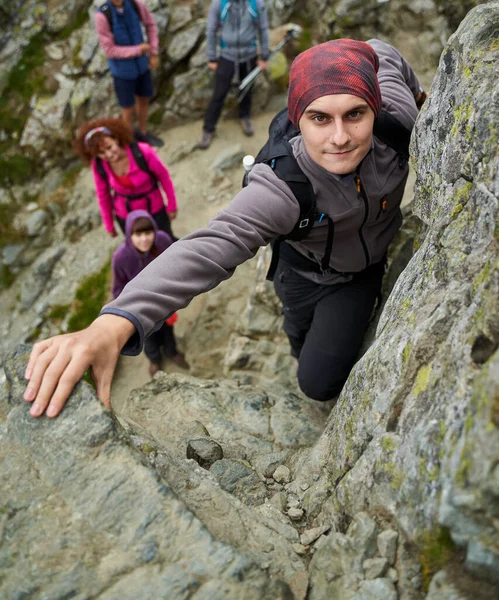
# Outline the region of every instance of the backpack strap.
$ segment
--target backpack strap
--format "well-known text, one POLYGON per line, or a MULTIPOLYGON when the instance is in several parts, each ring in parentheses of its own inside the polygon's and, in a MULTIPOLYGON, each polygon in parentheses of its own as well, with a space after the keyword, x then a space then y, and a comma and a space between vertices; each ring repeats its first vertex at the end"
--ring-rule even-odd
MULTIPOLYGON (((107 1, 106 3, 100 6, 98 10, 106 16, 111 32, 113 32, 113 21, 112 16, 111 9, 107 1)), ((142 19, 140 11, 137 5, 136 0, 129 0, 130 3, 134 11, 141 22, 142 22, 142 19)))
POLYGON ((158 187, 158 180, 155 174, 151 171, 147 162, 137 142, 135 141, 130 144, 130 149, 137 165, 140 169, 148 174, 151 178, 154 184, 154 188, 158 187))
POLYGON ((407 129, 398 119, 386 111, 382 109, 380 113, 376 118, 374 122, 373 131, 374 135, 398 153, 405 161, 409 161, 409 146, 412 130, 407 129))
MULTIPOLYGON (((226 20, 231 4, 230 0, 221 0, 220 7, 220 19, 223 23, 226 20)), ((248 11, 254 20, 258 19, 259 13, 257 4, 257 0, 248 0, 248 11)))
POLYGON ((108 175, 104 167, 102 159, 98 157, 96 157, 96 167, 97 171, 99 174, 105 181, 109 188, 109 180, 108 175))

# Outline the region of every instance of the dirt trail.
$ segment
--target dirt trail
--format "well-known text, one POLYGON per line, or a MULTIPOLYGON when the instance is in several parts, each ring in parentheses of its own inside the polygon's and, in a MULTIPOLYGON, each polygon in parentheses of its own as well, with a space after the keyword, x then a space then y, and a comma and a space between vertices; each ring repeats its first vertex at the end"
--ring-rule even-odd
MULTIPOLYGON (((229 119, 221 121, 211 146, 207 151, 192 150, 182 159, 172 163, 172 158, 183 148, 187 149, 194 144, 201 134, 202 122, 198 121, 168 130, 161 136, 166 145, 158 151, 170 172, 176 191, 179 209, 177 218, 173 224, 174 233, 180 237, 207 224, 232 198, 240 188, 243 172, 241 164, 224 171, 226 179, 214 182, 215 172, 211 164, 229 148, 240 145, 244 153, 255 155, 267 139, 270 120, 284 104, 285 98, 275 98, 265 113, 253 117, 255 135, 250 138, 243 136, 238 119, 229 119)), ((224 329, 211 332, 219 348, 228 338, 244 307, 254 265, 250 261, 237 270, 233 277, 208 293, 194 299, 189 306, 179 312, 179 318, 175 330, 180 349, 186 352, 186 358, 191 364, 191 372, 198 376, 215 376, 220 353, 206 357, 214 349, 206 347, 206 336, 201 344, 194 338, 195 332, 194 324, 203 308, 208 304, 215 307, 223 305, 224 315, 224 329)), ((150 380, 147 359, 143 353, 138 357, 121 357, 118 366, 112 389, 113 404, 118 410, 122 399, 126 398, 131 390, 141 386, 150 380)), ((185 372, 170 361, 164 361, 163 366, 166 372, 185 372)))
MULTIPOLYGON (((211 164, 229 148, 240 145, 245 154, 256 155, 268 136, 268 126, 274 114, 285 105, 285 97, 277 97, 272 100, 266 111, 253 118, 255 136, 248 138, 243 136, 238 119, 228 119, 220 122, 217 133, 210 148, 205 151, 196 149, 187 152, 185 157, 173 163, 172 158, 183 148, 190 149, 201 134, 202 122, 198 121, 168 130, 162 136, 166 146, 158 151, 168 167, 175 186, 179 207, 178 216, 173 225, 174 232, 179 237, 206 225, 232 198, 240 188, 243 172, 241 164, 225 171, 225 180, 213 182, 215 172, 211 164)), ((202 377, 216 377, 221 375, 224 349, 246 303, 248 288, 254 277, 255 260, 251 260, 237 269, 234 276, 213 290, 194 299, 189 306, 179 312, 179 317, 175 330, 180 350, 184 351, 191 366, 191 374, 202 377), (215 313, 211 329, 196 328, 196 321, 204 307, 215 313)), ((118 409, 131 390, 142 386, 150 380, 147 359, 143 353, 138 357, 121 357, 118 366, 112 389, 113 406, 118 409)), ((403 203, 409 202, 413 196, 414 174, 411 170, 403 203)), ((170 361, 164 361, 163 367, 166 372, 185 372, 170 361)))

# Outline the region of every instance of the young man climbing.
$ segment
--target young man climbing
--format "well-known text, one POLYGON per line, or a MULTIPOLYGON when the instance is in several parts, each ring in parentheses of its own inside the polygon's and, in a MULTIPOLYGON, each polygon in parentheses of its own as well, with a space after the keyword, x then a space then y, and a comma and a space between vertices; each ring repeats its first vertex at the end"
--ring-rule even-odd
POLYGON ((132 130, 136 114, 139 128, 135 130, 137 140, 157 146, 163 146, 162 140, 147 132, 147 123, 150 99, 153 95, 153 87, 151 69, 156 70, 159 64, 158 53, 158 35, 156 23, 149 10, 142 0, 109 0, 95 13, 95 24, 101 47, 105 54, 113 77, 115 91, 122 113, 122 117, 132 130), (144 42, 141 24, 145 27, 148 42, 144 42))
MULTIPOLYGON (((198 148, 205 149, 210 145, 227 95, 233 78, 240 82, 257 64, 262 70, 266 69, 269 52, 268 20, 264 0, 213 0, 210 6, 206 30, 208 61, 208 68, 215 72, 215 89, 205 115, 203 133, 198 144, 198 148), (220 36, 220 56, 217 51, 217 36, 220 36), (257 39, 259 40, 260 50, 258 54, 257 39)), ((239 116, 244 135, 251 136, 254 132, 250 117, 251 111, 251 91, 248 91, 239 104, 239 116)))
POLYGON ((259 248, 313 220, 309 235, 298 241, 283 241, 275 277, 276 289, 283 303, 285 329, 289 337, 293 355, 298 358, 298 381, 305 394, 318 401, 333 398, 340 391, 356 359, 382 281, 386 251, 402 221, 399 207, 408 175, 407 161, 400 153, 373 133, 381 115, 394 122, 401 132, 411 132, 423 94, 413 70, 396 49, 380 41, 333 40, 300 53, 291 66, 288 102, 289 119, 300 131, 289 143, 291 150, 285 161, 298 165, 306 191, 314 190, 315 213, 302 219, 301 202, 283 179, 287 168, 278 158, 253 166, 248 183, 208 226, 180 239, 138 275, 86 330, 36 343, 27 368, 28 385, 24 398, 33 404, 30 414, 56 416, 84 371, 91 365, 100 399, 109 406, 111 381, 119 353, 139 354, 145 340, 173 312, 187 305, 194 296, 210 289, 231 276, 238 265, 253 257, 259 248))

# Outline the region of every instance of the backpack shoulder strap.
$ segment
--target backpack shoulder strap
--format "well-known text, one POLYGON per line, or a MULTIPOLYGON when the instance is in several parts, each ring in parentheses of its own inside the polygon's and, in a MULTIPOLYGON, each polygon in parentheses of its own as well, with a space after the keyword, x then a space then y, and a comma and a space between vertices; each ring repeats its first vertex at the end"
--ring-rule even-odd
POLYGON ((376 137, 393 149, 407 161, 409 158, 409 146, 412 130, 407 129, 398 119, 385 110, 381 110, 380 114, 375 119, 373 128, 373 132, 376 137))
POLYGON ((109 24, 109 26, 112 33, 113 29, 113 22, 111 10, 107 2, 105 3, 99 7, 98 11, 105 15, 106 18, 109 24))
POLYGON ((104 167, 103 162, 101 158, 98 157, 94 160, 96 160, 96 167, 97 171, 101 177, 105 180, 108 186, 109 186, 109 181, 107 173, 104 167))
POLYGON ((221 0, 220 5, 220 19, 222 22, 226 20, 230 6, 231 3, 230 0, 221 0))
POLYGON ((142 152, 137 142, 133 141, 130 145, 130 148, 133 156, 138 167, 149 175, 153 181, 157 184, 157 178, 155 174, 151 171, 143 153, 142 152))
POLYGON ((259 17, 259 13, 257 4, 257 0, 248 0, 248 10, 253 19, 257 19, 259 17))
POLYGON ((136 14, 140 21, 142 21, 142 19, 140 11, 137 5, 136 0, 129 0, 136 14))

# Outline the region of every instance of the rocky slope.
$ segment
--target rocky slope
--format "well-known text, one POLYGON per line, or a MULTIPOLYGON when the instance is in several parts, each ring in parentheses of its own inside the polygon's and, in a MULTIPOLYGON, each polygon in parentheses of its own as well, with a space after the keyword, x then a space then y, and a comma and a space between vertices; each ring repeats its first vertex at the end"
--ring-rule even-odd
MULTIPOLYGON (((278 304, 263 279, 265 252, 253 267, 248 303, 236 324, 223 363, 228 380, 206 380, 165 373, 129 396, 113 399, 114 417, 102 410, 86 384, 80 384, 60 418, 31 420, 22 398, 26 346, 10 354, 5 364, 6 379, 0 388, 0 472, 4 486, 0 514, 0 590, 6 598, 264 598, 387 600, 487 600, 499 595, 498 512, 499 500, 499 305, 498 216, 499 211, 498 106, 498 0, 475 7, 446 45, 427 101, 417 123, 411 146, 417 175, 414 209, 420 227, 409 260, 386 303, 369 348, 357 364, 335 406, 320 406, 299 396, 293 388, 294 369, 279 327, 278 304)), ((60 255, 48 249, 36 267, 41 290, 32 307, 54 290, 47 273, 57 273, 64 296, 64 278, 56 269, 78 247, 76 242, 60 255)), ((392 251, 392 271, 400 270, 414 234, 407 231, 392 251)), ((197 327, 217 323, 215 298, 199 314, 197 327)), ((95 261, 106 261, 98 251, 98 231, 90 218, 86 237, 94 235, 95 261)), ((241 173, 228 171, 228 183, 215 178, 216 191, 234 184, 241 173)), ((219 346, 207 368, 214 369, 224 343, 218 337, 219 346)), ((41 320, 40 328, 57 328, 57 319, 41 320)), ((30 301, 29 272, 23 301, 30 301)))

